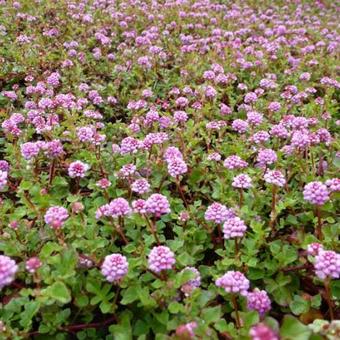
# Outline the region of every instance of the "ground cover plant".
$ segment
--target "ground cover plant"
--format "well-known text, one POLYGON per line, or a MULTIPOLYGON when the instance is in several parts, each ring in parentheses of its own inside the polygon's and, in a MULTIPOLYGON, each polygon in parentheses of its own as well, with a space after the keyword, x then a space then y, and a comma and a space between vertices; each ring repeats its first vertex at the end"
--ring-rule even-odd
POLYGON ((0 1, 0 339, 190 339, 315 340, 340 338, 339 307, 340 285, 339 223, 340 157, 338 130, 340 125, 339 102, 339 7, 336 1, 269 1, 167 0, 163 1, 119 0, 32 0, 0 1))

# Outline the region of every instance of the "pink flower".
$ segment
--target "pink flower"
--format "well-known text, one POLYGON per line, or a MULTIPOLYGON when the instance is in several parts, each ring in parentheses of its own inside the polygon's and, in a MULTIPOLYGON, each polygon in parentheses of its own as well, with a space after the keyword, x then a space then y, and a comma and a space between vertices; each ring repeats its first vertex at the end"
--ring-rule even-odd
POLYGON ((322 245, 318 243, 312 243, 307 246, 307 254, 313 256, 314 256, 318 255, 320 251, 324 250, 322 245))
POLYGON ((173 157, 175 158, 170 158, 167 165, 168 167, 168 171, 170 175, 171 176, 176 178, 177 177, 186 173, 188 170, 186 163, 184 162, 182 158, 177 158, 173 157))
POLYGON ((152 249, 149 255, 148 260, 148 266, 150 270, 156 273, 159 273, 164 270, 171 270, 176 261, 174 253, 167 247, 165 246, 157 246, 152 249))
POLYGON ((13 260, 9 257, 4 255, 0 255, 0 290, 5 286, 10 284, 14 281, 16 272, 18 271, 18 267, 15 262, 14 260, 13 260))
POLYGON ((142 178, 143 179, 138 179, 131 184, 131 190, 139 194, 143 194, 149 192, 150 188, 150 185, 147 180, 142 178))
POLYGON ((30 273, 32 274, 36 272, 36 270, 40 268, 42 264, 42 263, 38 257, 32 257, 26 261, 26 270, 30 273))
POLYGON ((329 192, 336 192, 340 191, 340 178, 334 178, 327 180, 325 183, 328 188, 329 192))
POLYGON ((230 170, 236 169, 239 169, 244 168, 248 166, 248 163, 240 158, 240 157, 236 155, 232 155, 228 157, 224 160, 223 166, 230 170))
POLYGON ((248 292, 249 286, 249 281, 241 272, 237 271, 227 271, 222 277, 218 278, 215 282, 216 286, 219 287, 224 288, 224 290, 228 293, 239 293, 242 295, 246 296, 248 292))
POLYGON ((319 250, 318 254, 315 258, 315 262, 314 266, 316 275, 322 280, 329 278, 339 279, 340 275, 340 254, 337 253, 333 251, 329 251, 319 250))
POLYGON ((238 237, 243 237, 247 229, 247 227, 244 222, 243 220, 242 220, 238 217, 231 217, 233 218, 229 218, 224 222, 223 227, 224 240, 225 239, 235 238, 238 237))
POLYGON ((276 170, 270 170, 268 169, 265 174, 264 177, 265 182, 271 184, 275 185, 279 187, 283 187, 285 185, 286 181, 284 176, 280 171, 276 170))
POLYGON ((271 302, 266 291, 264 290, 254 289, 253 292, 249 292, 247 295, 247 307, 249 310, 253 310, 258 311, 260 315, 264 315, 265 313, 271 309, 271 302))
POLYGON ((49 208, 46 212, 44 217, 45 223, 51 226, 52 228, 57 229, 61 228, 69 216, 68 211, 64 207, 58 206, 54 206, 49 208))
POLYGON ((192 267, 186 267, 180 272, 182 273, 186 271, 192 272, 194 276, 194 278, 184 283, 181 287, 181 291, 187 296, 189 296, 192 292, 194 289, 199 287, 201 283, 201 277, 199 272, 196 268, 192 267))
POLYGON ((214 222, 218 224, 220 224, 227 220, 229 218, 235 217, 234 216, 234 214, 232 210, 227 208, 225 205, 215 202, 214 201, 207 209, 205 213, 205 220, 214 222))
POLYGON ((316 181, 312 182, 311 182, 306 185, 305 185, 303 193, 304 199, 312 204, 318 205, 322 205, 328 201, 329 199, 329 193, 327 187, 327 186, 320 182, 316 181))
POLYGON ((0 190, 3 190, 7 184, 8 177, 8 173, 6 171, 0 170, 0 190))
POLYGON ((130 214, 131 213, 131 209, 127 200, 123 198, 116 198, 109 203, 104 205, 97 209, 96 214, 96 218, 98 219, 102 217, 102 216, 115 218, 122 217, 123 217, 130 214))
POLYGON ((133 211, 136 213, 142 214, 146 214, 146 210, 145 205, 146 205, 146 201, 142 199, 138 199, 134 201, 133 200, 132 205, 133 211))
POLYGON ((111 182, 106 178, 104 178, 100 179, 100 180, 96 182, 96 185, 102 189, 106 189, 111 186, 111 182))
POLYGON ((251 328, 249 333, 251 337, 251 340, 279 340, 279 338, 277 334, 271 329, 266 325, 263 323, 259 323, 251 328))
POLYGON ((261 149, 258 154, 257 159, 257 160, 261 166, 268 165, 275 163, 277 160, 277 156, 275 151, 271 149, 261 149))
POLYGON ((232 186, 236 188, 243 189, 247 189, 251 187, 252 187, 252 181, 250 177, 246 174, 241 174, 233 178, 232 186))
POLYGON ((101 272, 108 282, 111 282, 118 283, 125 277, 128 272, 128 262, 125 256, 124 256, 120 254, 113 254, 106 256, 102 265, 101 266, 101 272))
POLYGON ((197 327, 198 326, 196 322, 192 322, 188 323, 178 326, 176 330, 176 336, 180 339, 190 340, 195 338, 195 330, 197 327))
POLYGON ((164 196, 160 194, 153 194, 146 200, 145 205, 146 213, 155 215, 156 217, 160 217, 161 215, 170 213, 170 206, 167 198, 164 196))
POLYGON ((86 171, 88 171, 90 167, 89 166, 89 165, 80 161, 75 161, 70 164, 68 168, 68 173, 71 178, 81 178, 85 177, 86 171))

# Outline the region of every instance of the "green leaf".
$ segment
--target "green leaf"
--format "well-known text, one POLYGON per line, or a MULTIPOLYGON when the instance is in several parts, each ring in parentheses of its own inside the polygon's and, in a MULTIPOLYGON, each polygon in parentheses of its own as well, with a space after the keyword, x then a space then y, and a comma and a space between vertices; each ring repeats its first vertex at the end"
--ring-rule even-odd
POLYGON ((138 287, 136 286, 130 286, 124 291, 123 291, 121 295, 122 295, 123 299, 121 300, 121 304, 126 305, 138 300, 138 287))
POLYGON ((202 312, 202 317, 208 325, 209 324, 216 322, 220 319, 222 314, 221 310, 221 306, 215 306, 217 307, 213 307, 205 308, 202 312))
POLYGON ((25 304, 25 310, 20 315, 20 325, 26 329, 32 324, 33 318, 38 312, 40 308, 40 302, 34 301, 30 301, 29 303, 25 304))
POLYGON ((285 316, 282 325, 280 332, 281 338, 283 340, 308 340, 310 335, 311 335, 311 331, 307 326, 303 324, 297 319, 293 317, 288 315, 289 316, 285 316))
POLYGON ((42 295, 46 296, 62 303, 65 304, 71 301, 71 297, 69 289, 66 286, 63 282, 59 281, 54 283, 50 286, 42 291, 42 295))
POLYGON ((290 302, 289 306, 294 315, 298 315, 308 312, 308 311, 310 307, 310 302, 297 295, 295 295, 293 301, 290 302))

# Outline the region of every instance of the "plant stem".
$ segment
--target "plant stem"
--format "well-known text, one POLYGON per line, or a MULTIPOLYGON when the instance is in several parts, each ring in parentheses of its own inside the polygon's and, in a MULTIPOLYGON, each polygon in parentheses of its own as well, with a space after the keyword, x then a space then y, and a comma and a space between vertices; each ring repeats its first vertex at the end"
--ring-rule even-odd
POLYGON ((272 187, 272 202, 271 206, 270 223, 270 227, 272 230, 272 232, 275 232, 276 218, 276 204, 277 192, 277 188, 274 184, 272 187))
POLYGON ((239 206, 242 207, 243 201, 243 189, 239 189, 239 206))
POLYGON ((238 330, 241 326, 240 317, 239 315, 237 302, 236 297, 233 293, 231 296, 231 298, 232 302, 235 313, 236 319, 236 328, 238 328, 238 330))
POLYGON ((238 238, 236 238, 234 239, 235 243, 235 257, 238 258, 239 256, 239 249, 238 238))
POLYGON ((144 215, 146 221, 152 234, 154 237, 158 245, 160 245, 160 241, 158 237, 157 231, 156 230, 155 225, 153 221, 150 222, 150 221, 146 215, 144 215))
POLYGON ((322 225, 321 214, 320 207, 318 206, 316 206, 317 225, 315 231, 315 236, 321 241, 323 239, 322 230, 322 225))
POLYGON ((48 187, 50 187, 52 183, 54 177, 55 167, 55 159, 53 159, 50 165, 49 174, 49 178, 48 187))
POLYGON ((324 282, 326 297, 327 303, 329 308, 329 312, 331 321, 334 320, 334 316, 333 305, 331 295, 330 284, 330 280, 328 277, 324 282))
POLYGON ((180 195, 182 199, 187 210, 188 210, 188 205, 183 192, 180 184, 179 178, 177 176, 176 180, 176 184, 180 195))

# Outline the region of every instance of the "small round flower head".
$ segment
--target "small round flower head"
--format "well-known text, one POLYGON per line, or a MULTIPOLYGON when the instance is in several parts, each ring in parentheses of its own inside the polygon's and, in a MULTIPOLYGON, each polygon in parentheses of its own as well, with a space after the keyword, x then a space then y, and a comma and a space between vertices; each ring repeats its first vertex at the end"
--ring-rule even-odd
POLYGON ((275 332, 270 328, 266 325, 262 323, 259 323, 251 328, 249 334, 251 336, 251 340, 279 340, 279 338, 275 332))
POLYGON ((0 160, 0 170, 4 172, 8 172, 10 168, 10 166, 8 162, 4 160, 0 160))
POLYGON ((135 213, 144 214, 146 213, 146 211, 145 207, 146 201, 142 199, 138 199, 132 202, 132 206, 133 210, 135 213))
POLYGON ((143 194, 149 192, 150 188, 150 185, 147 180, 142 178, 143 179, 138 179, 131 184, 131 190, 139 194, 143 194))
POLYGON ((327 180, 325 183, 328 188, 329 192, 336 192, 340 191, 340 178, 334 178, 327 180))
POLYGON ((188 170, 187 166, 183 159, 181 158, 170 158, 167 165, 170 176, 175 177, 175 178, 186 173, 188 170))
POLYGON ((271 149, 264 149, 260 150, 257 157, 257 161, 258 161, 260 165, 269 165, 275 163, 277 160, 277 156, 275 151, 271 149))
POLYGON ((148 268, 152 271, 156 273, 159 273, 164 270, 171 270, 176 261, 174 253, 167 247, 165 246, 155 246, 151 251, 148 258, 148 268))
POLYGON ((106 188, 110 187, 111 183, 107 178, 103 178, 98 181, 96 183, 97 186, 102 189, 108 189, 106 188))
POLYGON ((326 278, 330 278, 339 279, 340 275, 340 254, 337 253, 333 251, 328 251, 320 250, 318 254, 315 258, 315 262, 314 266, 316 275, 322 280, 326 278))
POLYGON ((270 104, 269 102, 268 109, 271 112, 278 112, 281 108, 281 104, 278 102, 271 102, 270 104))
POLYGON ((259 312, 259 314, 263 316, 265 313, 271 309, 271 302, 265 290, 254 289, 253 292, 249 292, 247 295, 247 308, 250 310, 254 310, 258 312, 259 312))
POLYGON ((240 133, 244 133, 246 132, 248 128, 248 122, 241 119, 235 119, 232 124, 232 129, 237 132, 240 133))
POLYGON ((32 257, 26 261, 26 270, 30 273, 32 274, 36 272, 36 270, 40 268, 42 264, 42 263, 38 257, 32 257))
POLYGON ((253 125, 256 126, 261 124, 263 120, 263 116, 262 114, 255 111, 249 111, 247 114, 247 121, 248 123, 253 125))
POLYGON ((199 287, 201 283, 201 277, 199 272, 196 268, 192 267, 186 267, 180 272, 190 271, 194 274, 194 278, 188 281, 181 286, 181 291, 187 296, 191 295, 190 294, 194 289, 199 287))
POLYGON ((0 190, 4 189, 7 184, 7 179, 8 175, 6 171, 4 171, 0 170, 0 190))
POLYGON ((231 210, 226 207, 225 205, 215 202, 214 201, 207 209, 205 213, 205 220, 214 222, 218 224, 220 224, 227 220, 229 218, 234 216, 231 210))
POLYGON ((244 222, 243 220, 242 220, 238 217, 234 217, 232 218, 228 218, 223 225, 223 229, 224 239, 227 239, 239 237, 243 237, 246 231, 247 227, 244 222))
POLYGON ((179 215, 178 220, 182 222, 185 222, 189 220, 190 218, 190 216, 189 212, 186 211, 182 211, 179 215))
POLYGON ((27 160, 29 160, 33 158, 39 154, 40 150, 40 144, 33 142, 28 142, 21 145, 21 153, 23 157, 27 160))
POLYGON ((14 260, 13 260, 9 257, 4 255, 0 255, 0 290, 5 286, 10 284, 14 281, 16 272, 17 272, 18 268, 14 260))
POLYGON ((157 217, 160 217, 161 215, 170 213, 170 206, 168 200, 164 195, 158 194, 152 194, 146 201, 145 206, 146 212, 149 214, 153 214, 157 217))
POLYGON ((234 177, 233 179, 232 186, 236 188, 243 189, 247 189, 251 187, 252 187, 252 181, 250 177, 246 174, 241 174, 239 175, 234 177))
POLYGON ((269 140, 270 138, 270 136, 268 132, 264 131, 260 131, 256 133, 252 136, 252 141, 256 144, 260 144, 265 142, 269 140))
POLYGON ((284 176, 280 171, 276 170, 270 170, 268 169, 265 174, 264 177, 265 182, 271 184, 275 185, 279 187, 283 187, 285 185, 286 181, 284 176))
POLYGON ((311 182, 306 185, 305 185, 303 193, 304 199, 312 204, 318 205, 322 205, 328 201, 329 199, 329 193, 327 187, 327 186, 320 182, 316 181, 312 182, 311 182))
POLYGON ((89 165, 80 161, 75 161, 70 164, 68 168, 68 173, 71 178, 81 178, 85 177, 86 171, 89 170, 89 165))
POLYGON ((227 169, 231 170, 235 169, 239 169, 244 168, 248 166, 248 163, 240 158, 240 157, 236 155, 233 155, 226 158, 223 164, 227 169))
POLYGON ((183 123, 187 121, 188 120, 188 116, 186 112, 184 111, 176 111, 174 114, 174 120, 178 123, 183 123))
POLYGON ((207 156, 207 158, 208 160, 213 161, 220 161, 221 159, 221 155, 219 153, 215 152, 211 153, 207 156))
POLYGON ((315 242, 310 244, 307 247, 307 255, 314 256, 318 255, 320 251, 324 250, 322 245, 318 243, 315 242))
POLYGON ((249 288, 249 281, 241 272, 237 271, 227 271, 222 277, 218 278, 215 282, 216 286, 219 287, 224 288, 224 290, 228 293, 239 293, 242 295, 246 296, 248 292, 249 288))
POLYGON ((178 326, 176 330, 176 336, 180 337, 178 338, 181 339, 186 340, 190 340, 195 338, 195 330, 197 327, 198 326, 196 322, 191 322, 189 323, 188 323, 178 326))
POLYGON ((102 206, 98 209, 96 213, 96 217, 97 219, 103 216, 110 217, 114 218, 123 217, 130 214, 131 213, 131 209, 127 200, 123 198, 116 198, 109 203, 102 206))
POLYGON ((122 167, 118 172, 117 175, 121 178, 128 178, 133 175, 135 174, 136 170, 136 166, 133 164, 127 164, 123 166, 122 167))
POLYGON ((120 146, 120 152, 121 154, 136 153, 141 147, 141 142, 136 139, 132 137, 127 137, 123 139, 120 146))
POLYGON ((69 216, 68 211, 64 207, 58 206, 53 206, 48 209, 45 214, 44 219, 46 224, 55 229, 60 229, 68 217, 69 216))
POLYGON ((179 149, 177 147, 169 146, 165 151, 164 155, 164 159, 168 162, 173 158, 183 158, 183 156, 179 149))
POLYGON ((101 266, 101 272, 108 282, 110 282, 119 283, 124 277, 128 272, 128 262, 125 256, 115 253, 117 254, 112 254, 105 257, 103 264, 101 266))

